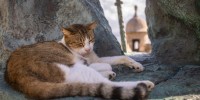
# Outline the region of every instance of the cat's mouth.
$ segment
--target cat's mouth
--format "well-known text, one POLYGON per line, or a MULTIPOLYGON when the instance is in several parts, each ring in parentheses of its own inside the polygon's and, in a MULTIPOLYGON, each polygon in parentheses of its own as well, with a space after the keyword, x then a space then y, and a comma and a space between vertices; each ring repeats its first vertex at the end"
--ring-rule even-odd
POLYGON ((79 53, 80 55, 84 57, 85 55, 86 57, 87 53, 79 53))

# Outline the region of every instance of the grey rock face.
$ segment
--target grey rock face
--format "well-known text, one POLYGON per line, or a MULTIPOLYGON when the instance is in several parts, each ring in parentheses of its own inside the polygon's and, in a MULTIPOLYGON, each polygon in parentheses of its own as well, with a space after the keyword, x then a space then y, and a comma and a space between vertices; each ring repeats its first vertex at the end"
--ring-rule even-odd
POLYGON ((153 57, 160 63, 177 64, 189 64, 187 63, 199 64, 200 60, 200 46, 199 48, 200 42, 200 15, 198 12, 198 6, 195 6, 195 0, 147 0, 146 2, 147 6, 146 7, 146 11, 148 27, 148 31, 150 39, 151 39, 153 48, 152 53, 153 57))
POLYGON ((168 98, 165 100, 196 100, 200 99, 200 94, 199 96, 200 90, 200 85, 199 87, 200 82, 199 78, 200 74, 199 75, 200 67, 200 66, 191 65, 188 65, 184 66, 176 72, 177 73, 171 76, 173 77, 170 77, 166 80, 157 84, 155 88, 151 93, 150 98, 155 99, 159 99, 168 98))
POLYGON ((0 66, 1 70, 5 67, 5 63, 9 56, 11 52, 20 46, 25 45, 32 44, 38 42, 56 40, 61 39, 62 35, 60 31, 61 26, 65 27, 71 24, 79 23, 80 24, 85 24, 89 23, 93 21, 97 21, 99 26, 95 29, 96 41, 94 49, 99 56, 114 55, 121 55, 121 49, 119 44, 114 36, 111 31, 111 29, 106 19, 105 19, 103 11, 100 5, 99 0, 41 0, 1 0, 0 3, 0 61, 0 66))
MULTIPOLYGON (((156 84, 155 88, 150 92, 148 99, 155 100, 196 100, 200 99, 200 85, 199 87, 200 82, 199 78, 200 76, 199 72, 200 70, 200 66, 192 65, 177 66, 171 65, 162 65, 156 64, 147 63, 143 64, 145 68, 145 71, 141 73, 134 73, 132 69, 131 69, 127 67, 118 66, 120 67, 115 67, 114 70, 117 74, 116 80, 114 81, 131 81, 146 80, 150 80, 156 84)), ((3 100, 28 100, 24 95, 20 93, 15 91, 3 81, 3 73, 0 73, 0 99, 3 100)), ((80 97, 76 96, 78 97, 69 97, 57 99, 55 100, 108 100, 106 99, 99 98, 93 97, 80 97)), ((139 60, 143 59, 141 56, 139 60)), ((146 59, 146 56, 143 58, 146 59)), ((137 57, 133 57, 136 58, 137 60, 137 57)))

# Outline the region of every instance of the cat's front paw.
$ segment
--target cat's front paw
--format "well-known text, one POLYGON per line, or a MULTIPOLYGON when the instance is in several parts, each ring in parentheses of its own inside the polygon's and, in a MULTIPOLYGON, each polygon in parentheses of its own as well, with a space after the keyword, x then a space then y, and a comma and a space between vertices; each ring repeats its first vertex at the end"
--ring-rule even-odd
POLYGON ((134 65, 134 72, 142 72, 144 69, 143 65, 137 62, 135 63, 134 63, 133 67, 134 65))
POLYGON ((133 60, 132 58, 127 57, 125 58, 127 63, 124 64, 128 66, 133 69, 134 69, 134 72, 142 72, 144 69, 144 67, 142 66, 143 65, 133 60))

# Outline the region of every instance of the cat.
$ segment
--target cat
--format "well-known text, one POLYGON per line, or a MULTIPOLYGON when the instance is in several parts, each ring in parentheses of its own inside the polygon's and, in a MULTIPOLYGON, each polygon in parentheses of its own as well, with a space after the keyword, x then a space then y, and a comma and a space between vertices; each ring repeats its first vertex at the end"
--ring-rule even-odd
POLYGON ((141 64, 126 56, 98 57, 93 50, 93 46, 95 41, 94 32, 93 32, 97 25, 97 22, 92 22, 88 24, 73 24, 67 27, 61 29, 63 36, 61 40, 57 42, 55 41, 50 41, 38 43, 21 47, 12 52, 7 62, 7 65, 4 77, 6 82, 14 89, 23 93, 29 98, 38 99, 48 99, 64 97, 75 96, 91 96, 100 97, 108 99, 125 99, 142 100, 146 98, 149 91, 151 91, 154 87, 154 83, 150 81, 146 80, 140 81, 116 82, 110 81, 117 75, 112 70, 111 65, 124 64, 131 68, 135 70, 135 72, 140 72, 144 70, 144 68, 141 64))

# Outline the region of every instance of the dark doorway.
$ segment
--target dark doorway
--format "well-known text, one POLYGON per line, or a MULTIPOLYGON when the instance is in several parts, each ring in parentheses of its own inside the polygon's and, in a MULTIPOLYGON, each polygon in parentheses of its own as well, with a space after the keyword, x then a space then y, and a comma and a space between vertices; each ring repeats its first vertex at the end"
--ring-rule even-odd
POLYGON ((133 51, 137 51, 138 53, 140 46, 140 40, 138 39, 133 39, 132 42, 132 49, 133 51))

